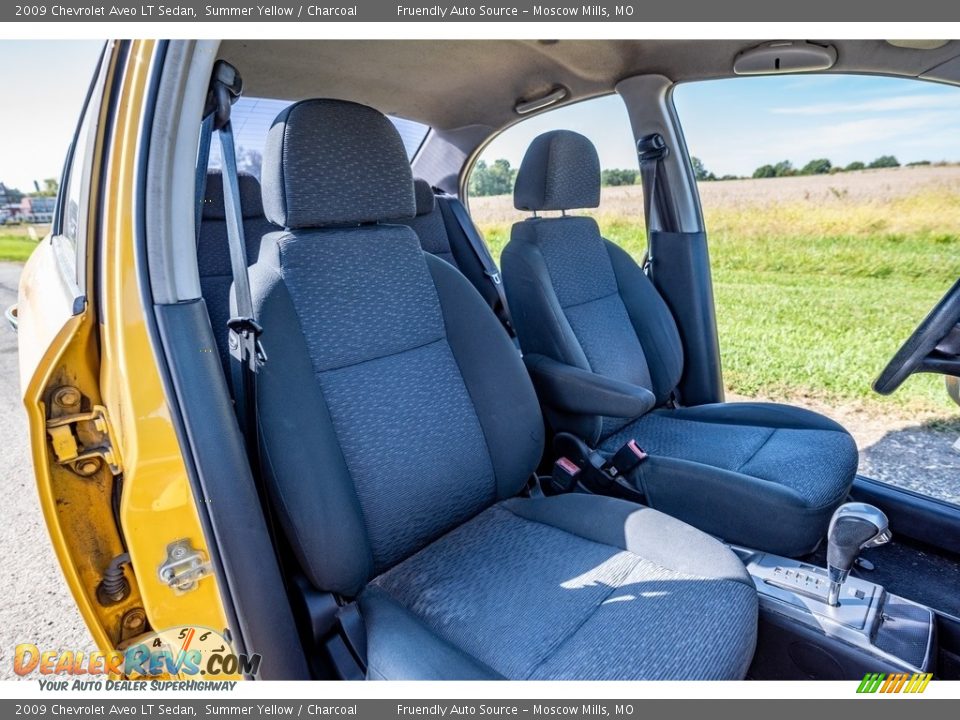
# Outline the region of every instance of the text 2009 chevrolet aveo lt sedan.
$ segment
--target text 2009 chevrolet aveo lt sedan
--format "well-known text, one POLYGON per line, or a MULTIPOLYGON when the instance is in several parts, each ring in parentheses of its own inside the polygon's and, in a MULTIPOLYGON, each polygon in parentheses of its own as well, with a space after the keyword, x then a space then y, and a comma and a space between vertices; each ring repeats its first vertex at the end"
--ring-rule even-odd
MULTIPOLYGON (((912 555, 898 588, 880 587, 854 570, 860 549, 910 537, 947 559, 960 547, 958 509, 857 476, 857 448, 843 427, 824 416, 786 405, 724 402, 706 235, 691 165, 671 97, 676 83, 748 72, 867 72, 956 82, 958 43, 911 48, 875 41, 769 44, 753 42, 130 41, 106 44, 67 162, 54 227, 25 267, 18 306, 21 379, 41 503, 66 579, 95 640, 109 654, 140 648, 199 647, 207 676, 300 679, 627 679, 860 678, 869 671, 959 677, 960 621, 910 596, 912 555), (646 263, 602 238, 592 214, 601 201, 597 150, 582 134, 558 128, 532 139, 515 180, 514 205, 529 216, 515 225, 498 269, 463 204, 465 179, 484 144, 521 118, 614 92, 627 108, 642 175, 650 246, 646 263), (258 173, 239 172, 230 116, 240 95, 285 100, 264 129, 258 173)), ((874 387, 889 394, 913 371, 960 375, 958 283, 896 354, 874 387)), ((150 663, 121 666, 120 675, 187 675, 198 668, 150 663)))

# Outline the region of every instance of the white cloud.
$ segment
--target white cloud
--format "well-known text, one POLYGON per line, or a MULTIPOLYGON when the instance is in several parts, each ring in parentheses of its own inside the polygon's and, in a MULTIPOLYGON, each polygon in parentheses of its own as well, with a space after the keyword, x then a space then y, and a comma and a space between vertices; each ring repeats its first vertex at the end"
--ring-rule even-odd
POLYGON ((960 92, 951 95, 941 94, 906 95, 878 98, 860 101, 849 101, 778 107, 771 108, 770 112, 774 114, 787 115, 812 116, 875 112, 899 112, 915 110, 960 109, 960 92))

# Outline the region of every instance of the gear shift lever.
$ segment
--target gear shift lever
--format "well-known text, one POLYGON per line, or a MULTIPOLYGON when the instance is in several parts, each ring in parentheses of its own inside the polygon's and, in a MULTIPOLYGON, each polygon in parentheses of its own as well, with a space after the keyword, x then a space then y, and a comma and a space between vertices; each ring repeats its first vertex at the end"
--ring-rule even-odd
POLYGON ((838 606, 841 587, 845 581, 861 549, 882 545, 889 541, 892 536, 886 515, 877 508, 865 503, 847 503, 840 506, 833 515, 828 530, 828 541, 827 562, 830 585, 827 602, 832 606, 838 606))

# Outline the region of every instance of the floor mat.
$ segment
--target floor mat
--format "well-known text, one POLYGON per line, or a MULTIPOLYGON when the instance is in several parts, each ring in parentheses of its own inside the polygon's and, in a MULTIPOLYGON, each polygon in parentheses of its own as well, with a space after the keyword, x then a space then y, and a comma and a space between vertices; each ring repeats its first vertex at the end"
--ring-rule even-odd
MULTIPOLYGON (((927 546, 895 538, 887 545, 863 551, 862 556, 876 566, 872 572, 855 567, 854 574, 864 579, 881 585, 889 592, 928 606, 943 613, 960 618, 960 556, 940 551, 927 546)), ((804 560, 821 567, 826 567, 826 549, 825 542, 818 551, 804 560)))

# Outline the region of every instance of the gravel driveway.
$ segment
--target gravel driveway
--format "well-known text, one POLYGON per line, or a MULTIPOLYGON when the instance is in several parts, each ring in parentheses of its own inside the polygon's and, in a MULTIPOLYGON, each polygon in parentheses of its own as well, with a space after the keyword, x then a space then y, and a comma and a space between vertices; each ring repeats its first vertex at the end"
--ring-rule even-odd
MULTIPOLYGON (((30 642, 43 649, 95 649, 86 627, 75 606, 63 579, 46 532, 31 467, 26 419, 20 398, 18 375, 16 336, 4 320, 0 332, 0 416, 4 417, 4 441, 0 445, 0 544, 4 549, 0 566, 0 584, 5 599, 0 604, 0 679, 16 678, 12 668, 13 651, 17 643, 30 642)), ((21 264, 0 262, 0 311, 15 302, 21 264)))
MULTIPOLYGON (((0 541, 5 550, 0 567, 0 587, 4 588, 5 601, 0 604, 0 679, 13 679, 12 654, 16 643, 31 642, 44 649, 93 649, 91 639, 67 589, 48 540, 38 503, 30 462, 26 420, 20 399, 18 383, 16 336, 5 324, 0 330, 0 415, 6 418, 7 437, 0 447, 0 497, 0 541)), ((808 404, 812 409, 824 412, 848 427, 856 438, 861 451, 860 473, 960 504, 960 453, 952 447, 960 430, 960 422, 950 431, 889 421, 858 409, 826 407, 808 404)), ((15 302, 20 264, 0 262, 0 310, 15 302)))

